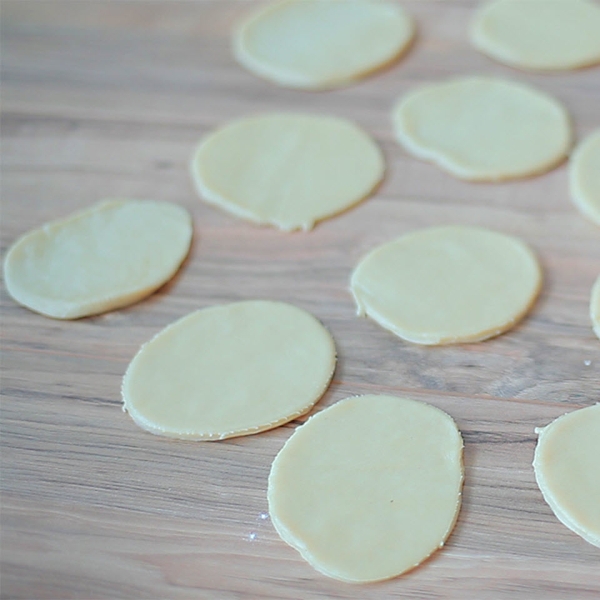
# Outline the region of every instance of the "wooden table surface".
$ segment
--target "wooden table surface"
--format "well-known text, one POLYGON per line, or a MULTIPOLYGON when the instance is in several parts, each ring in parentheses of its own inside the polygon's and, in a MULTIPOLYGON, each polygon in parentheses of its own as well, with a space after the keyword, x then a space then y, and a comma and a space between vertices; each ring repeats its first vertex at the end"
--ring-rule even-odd
POLYGON ((396 97, 420 84, 460 74, 495 74, 530 83, 560 99, 570 111, 578 139, 600 125, 600 68, 551 75, 529 74, 498 65, 469 47, 465 30, 476 1, 406 1, 402 4, 416 17, 419 35, 410 53, 394 67, 344 90, 312 93, 281 89, 246 72, 231 59, 230 30, 256 3, 242 0, 150 1, 5 0, 2 7, 2 253, 25 231, 107 197, 149 198, 180 203, 194 214, 195 239, 190 256, 174 280, 148 299, 126 309, 74 322, 51 321, 15 304, 2 289, 2 597, 29 599, 199 599, 423 598, 498 599, 598 599, 600 595, 600 551, 561 525, 541 498, 531 466, 536 437, 533 430, 565 412, 600 401, 600 341, 591 333, 588 292, 600 271, 600 229, 582 218, 569 201, 566 165, 538 178, 495 185, 463 183, 408 155, 393 141, 389 111, 396 97), (166 440, 141 431, 121 409, 120 385, 123 372, 141 344, 173 320, 203 306, 249 298, 269 298, 291 302, 315 314, 333 332, 340 358, 332 385, 315 411, 353 394, 391 393, 430 402, 451 414, 464 434, 466 477, 462 512, 446 547, 413 572, 385 583, 362 586, 340 583, 318 574, 278 537, 267 515, 266 489, 270 463, 298 422, 255 436, 209 443, 166 440), (415 228, 447 223, 477 224, 521 237, 538 252, 546 274, 543 291, 530 316, 513 331, 484 343, 424 348, 402 341, 370 321, 357 318, 348 288, 350 272, 361 256, 376 245, 415 228), (309 233, 287 234, 245 223, 198 201, 186 168, 196 141, 218 125, 244 115, 287 109, 350 117, 377 138, 388 160, 387 178, 374 197, 309 233))

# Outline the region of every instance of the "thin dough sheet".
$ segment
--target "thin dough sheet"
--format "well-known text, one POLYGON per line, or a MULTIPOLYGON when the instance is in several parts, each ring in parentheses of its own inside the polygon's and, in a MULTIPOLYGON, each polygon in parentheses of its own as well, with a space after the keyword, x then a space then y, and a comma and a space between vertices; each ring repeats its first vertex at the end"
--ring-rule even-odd
POLYGON ((498 335, 514 326, 531 308, 541 288, 542 272, 536 257, 528 246, 516 238, 485 229, 461 226, 447 226, 419 230, 382 245, 369 253, 356 267, 351 277, 351 289, 357 305, 359 315, 368 315, 383 327, 409 342, 424 344, 443 344, 480 341, 498 335))
POLYGON ((568 114, 562 105, 552 97, 529 86, 503 79, 486 77, 465 77, 428 85, 410 92, 397 103, 393 113, 393 119, 396 137, 408 152, 419 158, 430 161, 458 178, 473 181, 499 181, 536 175, 547 171, 562 162, 568 154, 572 141, 571 129, 568 114))
POLYGON ((234 52, 238 61, 253 73, 283 86, 311 90, 334 88, 345 85, 393 62, 409 47, 415 32, 414 20, 395 2, 364 0, 285 0, 265 7, 253 14, 240 28, 234 37, 234 52))
POLYGON ((277 113, 237 120, 212 133, 202 141, 192 159, 191 173, 198 192, 203 199, 239 217, 261 224, 270 224, 286 231, 301 229, 307 231, 318 221, 344 211, 370 194, 384 176, 384 158, 377 145, 364 131, 345 119, 293 113, 277 113))
POLYGON ((593 545, 600 547, 600 403, 596 405, 574 411, 560 417, 545 427, 535 431, 539 436, 533 464, 537 482, 545 500, 559 520, 567 527, 593 545))
POLYGON ((389 396, 368 395, 345 399, 312 417, 291 436, 273 462, 268 485, 269 508, 273 523, 283 540, 298 550, 304 559, 325 575, 348 582, 361 583, 388 579, 412 569, 441 547, 452 531, 460 509, 463 476, 462 455, 463 442, 455 423, 447 414, 432 406, 417 401, 389 396))
POLYGON ((258 300, 211 307, 194 312, 170 325, 143 346, 131 362, 123 379, 122 392, 125 409, 138 425, 149 432, 170 437, 203 440, 217 440, 256 433, 277 426, 307 412, 319 399, 326 390, 334 371, 336 360, 335 346, 332 337, 319 321, 305 311, 286 303, 258 300))
POLYGON ((49 223, 24 235, 11 248, 6 256, 4 273, 7 290, 16 301, 32 310, 53 318, 72 319, 101 313, 131 304, 149 295, 166 282, 175 274, 188 253, 192 237, 192 223, 189 213, 181 207, 171 203, 117 199, 105 201, 67 218, 49 223))

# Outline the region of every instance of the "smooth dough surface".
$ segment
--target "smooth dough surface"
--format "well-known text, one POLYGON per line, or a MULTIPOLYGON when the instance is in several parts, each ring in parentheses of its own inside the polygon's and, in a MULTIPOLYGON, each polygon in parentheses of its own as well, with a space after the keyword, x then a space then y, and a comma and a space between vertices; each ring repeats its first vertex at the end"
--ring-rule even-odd
POLYGON ((596 224, 600 225, 600 130, 597 130, 586 138, 576 149, 571 157, 569 168, 571 196, 580 212, 596 224))
POLYGON ((235 121, 211 134, 201 142, 192 160, 191 172, 199 194, 207 201, 245 219, 261 224, 272 224, 285 231, 299 229, 310 230, 317 221, 343 211, 367 196, 383 178, 384 162, 381 151, 368 135, 349 121, 338 118, 296 114, 274 114, 235 121))
POLYGON ((565 158, 571 145, 571 130, 568 115, 563 106, 551 97, 528 86, 497 78, 467 77, 429 85, 408 93, 394 108, 393 119, 397 138, 407 151, 420 158, 433 162, 441 168, 462 179, 476 181, 495 181, 535 175, 551 169, 565 158))
POLYGON ((170 437, 210 440, 253 434, 279 425, 307 412, 324 393, 334 372, 336 355, 333 339, 320 322, 307 312, 286 303, 267 301, 245 301, 199 310, 171 324, 143 346, 131 362, 123 379, 122 392, 125 409, 139 426, 153 433, 170 437))
POLYGON ((586 408, 577 410, 562 416, 543 428, 535 430, 539 435, 533 464, 536 480, 544 498, 556 516, 563 524, 593 545, 600 547, 600 403, 586 408))
POLYGON ((368 315, 382 326, 405 340, 422 344, 442 344, 479 341, 499 334, 514 326, 526 313, 535 301, 541 287, 542 275, 538 261, 527 245, 515 238, 485 229, 461 226, 446 226, 415 231, 379 247, 369 253, 358 265, 352 274, 351 287, 360 315, 368 315))
POLYGON ((188 253, 192 237, 192 223, 189 213, 180 206, 164 202, 116 199, 102 202, 86 210, 47 224, 24 235, 10 249, 5 260, 4 273, 7 290, 16 301, 30 309, 50 317, 61 319, 73 319, 100 313, 131 304, 150 294, 170 279, 176 272, 188 253))
POLYGON ((501 62, 517 68, 540 70, 555 70, 572 69, 600 63, 600 8, 596 3, 586 0, 496 0, 485 5, 477 11, 471 25, 470 35, 472 42, 480 51, 501 62))
POLYGON ((344 85, 392 62, 407 49, 415 33, 414 22, 399 5, 392 2, 365 0, 286 0, 266 7, 253 15, 242 25, 234 39, 234 52, 238 61, 255 74, 285 86, 304 89, 325 89, 344 85))
POLYGON ((455 524, 460 508, 463 476, 461 436, 452 418, 433 406, 412 400, 389 396, 368 395, 345 399, 312 417, 292 435, 274 460, 268 482, 268 500, 272 522, 283 540, 299 551, 303 558, 325 575, 345 581, 358 583, 389 579, 415 567, 444 544, 455 524))
POLYGON ((600 277, 598 277, 592 289, 590 304, 590 314, 594 331, 598 338, 600 338, 600 277))

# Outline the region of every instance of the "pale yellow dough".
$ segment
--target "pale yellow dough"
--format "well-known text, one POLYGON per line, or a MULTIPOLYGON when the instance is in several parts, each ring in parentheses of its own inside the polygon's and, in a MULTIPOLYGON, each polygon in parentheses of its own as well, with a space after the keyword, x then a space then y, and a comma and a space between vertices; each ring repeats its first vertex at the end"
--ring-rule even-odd
POLYGON ((327 330, 310 314, 292 305, 269 301, 247 301, 207 308, 190 314, 167 327, 141 348, 130 364, 123 379, 122 392, 125 409, 139 426, 153 433, 171 437, 204 440, 215 440, 253 434, 279 425, 307 412, 324 393, 334 372, 336 357, 334 342, 327 330))
POLYGON ((545 500, 556 516, 563 524, 593 545, 600 547, 600 403, 564 415, 543 428, 535 430, 539 435, 533 464, 536 480, 545 500))
POLYGON ((343 211, 367 196, 382 179, 384 172, 384 160, 380 150, 367 134, 345 119, 298 114, 273 114, 237 120, 216 131, 202 141, 192 160, 191 172, 199 194, 207 201, 240 217, 261 224, 272 224, 283 230, 311 229, 315 222, 343 211))
POLYGON ((571 196, 575 204, 581 213, 600 226, 600 130, 597 130, 586 138, 576 149, 571 158, 569 169, 571 196))
POLYGON ((515 325, 526 313, 535 301, 541 287, 542 275, 538 261, 527 245, 515 238, 485 229, 460 226, 447 226, 420 230, 383 245, 370 252, 358 265, 352 274, 351 287, 360 315, 368 315, 382 326, 405 340, 422 344, 442 344, 480 341, 502 333, 515 325))
POLYGON ((590 316, 592 321, 593 329, 598 338, 600 338, 600 277, 598 277, 592 289, 590 304, 590 316))
POLYGON ((565 158, 571 146, 571 130, 568 115, 562 105, 551 97, 528 86, 497 78, 467 77, 429 85, 407 94, 395 107, 393 117, 396 136, 405 149, 417 157, 433 162, 441 168, 462 179, 476 181, 497 181, 535 175, 551 169, 565 158))
POLYGON ((557 70, 572 69, 600 63, 600 7, 594 2, 586 0, 497 0, 485 4, 476 13, 471 25, 470 35, 472 43, 482 52, 503 63, 518 68, 537 70, 557 70))
POLYGON ((272 522, 282 539, 297 550, 314 568, 330 577, 353 583, 370 582, 392 578, 413 568, 442 546, 454 527, 460 508, 463 477, 462 438, 452 418, 437 408, 417 401, 389 396, 368 395, 345 399, 312 417, 292 435, 274 460, 268 482, 268 501, 272 522))
POLYGON ((51 222, 24 235, 10 249, 5 259, 4 273, 7 290, 16 301, 32 310, 53 318, 72 319, 100 313, 131 304, 150 294, 170 279, 178 269, 188 252, 192 237, 192 225, 189 213, 181 207, 170 203, 116 199, 105 201, 65 219, 51 222))
POLYGON ((250 17, 241 27, 234 38, 234 52, 238 61, 255 74, 284 86, 313 90, 342 86, 390 63, 401 55, 408 47, 415 33, 414 22, 396 2, 365 0, 286 0, 263 8, 250 17))

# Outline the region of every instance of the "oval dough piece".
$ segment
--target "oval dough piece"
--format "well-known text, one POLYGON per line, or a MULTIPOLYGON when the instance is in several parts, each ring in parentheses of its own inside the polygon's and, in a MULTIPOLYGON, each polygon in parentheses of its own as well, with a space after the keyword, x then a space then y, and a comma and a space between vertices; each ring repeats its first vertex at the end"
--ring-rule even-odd
POLYGON ((592 289, 590 304, 590 314, 594 331, 598 338, 600 338, 600 277, 598 277, 592 289))
POLYGON ((461 436, 452 418, 435 407, 417 401, 389 396, 368 395, 346 399, 312 417, 292 435, 274 460, 268 482, 268 501, 272 522, 282 539, 297 550, 314 568, 330 577, 356 583, 389 579, 415 567, 443 545, 453 528, 460 510, 463 475, 461 436))
POLYGON ((240 63, 255 74, 284 86, 312 90, 331 88, 347 84, 394 61, 407 49, 415 33, 414 22, 399 5, 391 2, 377 2, 366 0, 289 0, 271 5, 257 12, 242 25, 234 39, 234 53, 240 63))
POLYGON ((19 303, 36 312, 58 319, 74 319, 104 312, 131 304, 149 295, 173 277, 188 253, 192 237, 192 224, 188 211, 172 203, 115 199, 105 201, 65 219, 51 222, 24 235, 12 246, 5 259, 4 274, 8 292, 19 303))
POLYGON ((396 136, 405 149, 417 157, 433 162, 441 168, 462 179, 476 181, 497 181, 535 175, 551 169, 565 158, 571 145, 571 132, 568 115, 562 105, 549 96, 527 86, 500 79, 479 77, 469 77, 433 84, 409 93, 396 105, 393 115, 396 136))
POLYGON ((569 168, 571 196, 576 206, 582 214, 600 226, 600 130, 597 130, 586 138, 576 149, 571 158, 569 168))
POLYGON ((198 192, 205 200, 242 218, 261 224, 271 224, 287 231, 298 229, 310 230, 317 221, 343 211, 367 196, 382 179, 384 172, 384 160, 380 150, 367 134, 345 119, 295 114, 276 114, 238 120, 209 135, 200 145, 193 158, 191 170, 198 192))
POLYGON ((600 9, 596 3, 585 0, 497 0, 484 5, 476 14, 471 26, 471 41, 479 50, 498 61, 517 68, 540 70, 558 70, 579 68, 600 62, 600 9))
POLYGON ((600 403, 592 406, 563 415, 545 427, 535 430, 539 435, 533 464, 536 480, 545 500, 559 520, 567 527, 595 546, 600 547, 600 403))
POLYGON ((360 315, 368 315, 383 327, 408 341, 423 344, 442 344, 479 341, 498 335, 514 326, 526 313, 535 301, 541 287, 542 275, 538 261, 530 249, 518 239, 484 229, 459 226, 448 226, 420 230, 383 245, 370 252, 358 265, 352 274, 351 287, 360 315))
POLYGON ((246 301, 199 310, 171 324, 142 347, 129 366, 123 380, 122 393, 125 409, 139 426, 153 433, 171 437, 204 440, 212 440, 252 434, 275 427, 307 412, 324 393, 334 372, 336 359, 334 342, 326 329, 310 314, 289 304, 267 301, 246 301))

